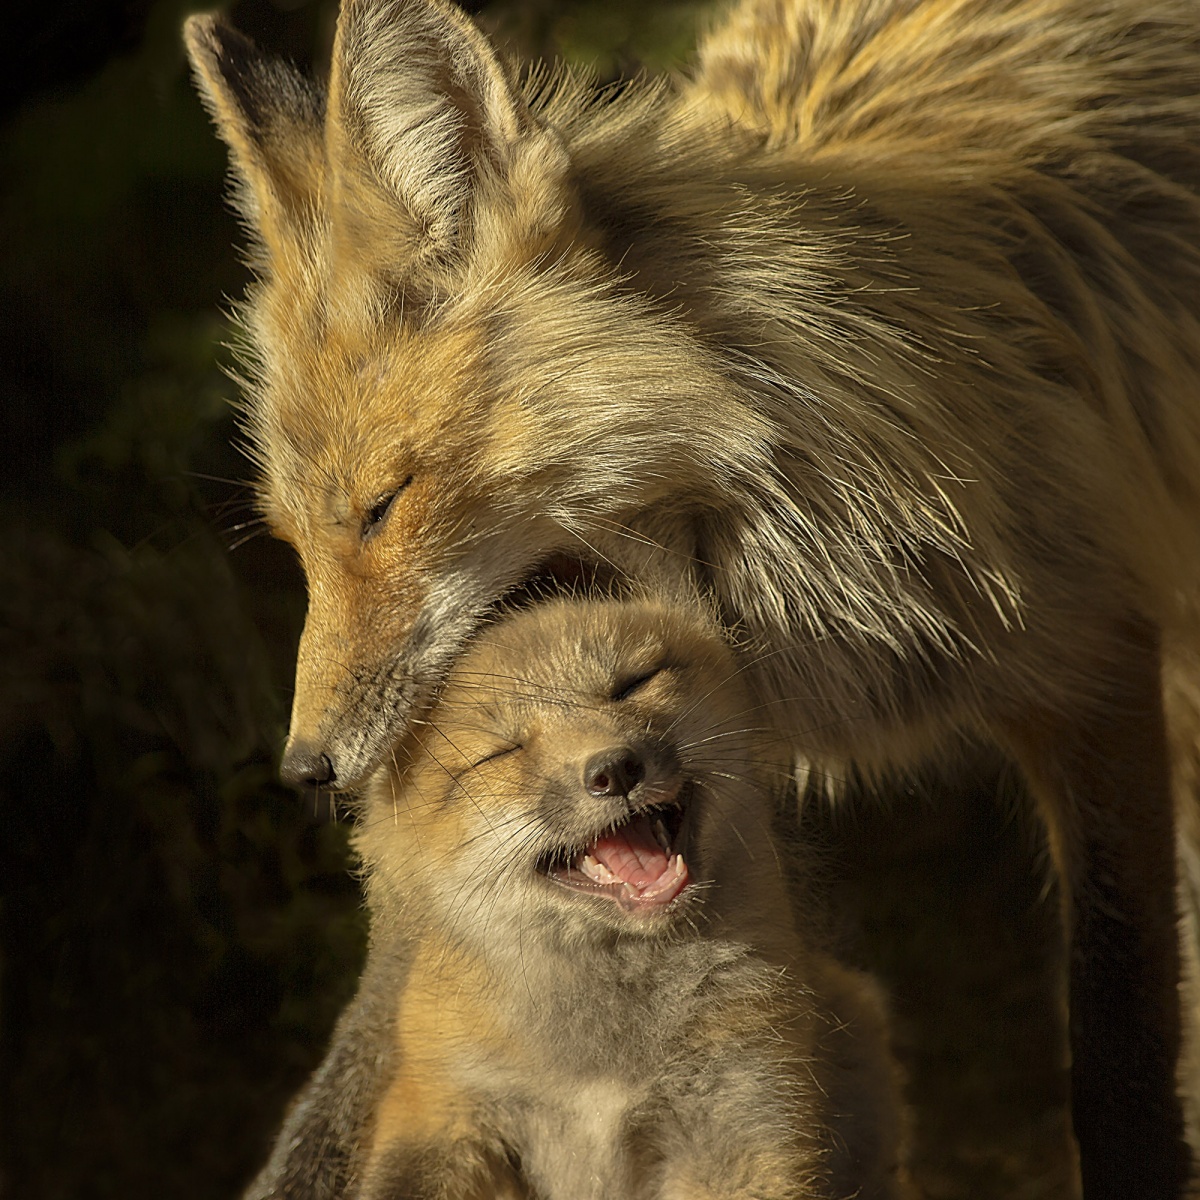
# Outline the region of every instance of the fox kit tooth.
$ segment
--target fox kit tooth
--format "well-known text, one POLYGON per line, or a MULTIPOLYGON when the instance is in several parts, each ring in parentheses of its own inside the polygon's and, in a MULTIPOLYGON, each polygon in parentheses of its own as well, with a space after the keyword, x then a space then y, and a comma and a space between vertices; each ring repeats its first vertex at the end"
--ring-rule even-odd
POLYGON ((618 877, 603 864, 589 854, 583 856, 579 861, 581 871, 596 882, 605 885, 619 882, 618 877))
POLYGON ((656 838, 663 849, 670 854, 671 846, 669 836, 661 818, 656 818, 653 824, 653 830, 656 838))

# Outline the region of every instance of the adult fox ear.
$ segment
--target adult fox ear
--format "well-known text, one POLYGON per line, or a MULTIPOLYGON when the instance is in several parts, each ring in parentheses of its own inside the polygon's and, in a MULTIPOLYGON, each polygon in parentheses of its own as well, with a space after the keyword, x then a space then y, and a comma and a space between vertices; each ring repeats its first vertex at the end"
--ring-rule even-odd
POLYGON ((441 0, 343 0, 336 36, 330 84, 327 150, 332 169, 331 206, 335 236, 345 254, 369 247, 374 268, 420 286, 424 279, 434 291, 440 274, 464 253, 481 193, 520 173, 533 141, 539 144, 542 162, 554 162, 556 140, 537 125, 486 37, 461 10, 441 0))
POLYGON ((238 188, 235 200, 243 216, 259 232, 270 255, 277 255, 294 243, 311 235, 323 188, 324 164, 323 129, 325 98, 319 87, 286 63, 261 53, 252 41, 224 23, 217 14, 191 16, 184 24, 184 38, 196 81, 221 136, 229 147, 238 188))

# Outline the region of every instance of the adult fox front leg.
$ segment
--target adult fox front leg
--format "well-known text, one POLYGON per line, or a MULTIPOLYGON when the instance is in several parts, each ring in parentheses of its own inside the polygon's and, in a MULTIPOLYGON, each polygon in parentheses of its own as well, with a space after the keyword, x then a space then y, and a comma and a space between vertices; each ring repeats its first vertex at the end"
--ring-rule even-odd
POLYGON ((1068 906, 1075 1123, 1088 1199, 1178 1197, 1188 1170, 1174 1077, 1179 1037, 1170 774, 1162 728, 1160 643, 1184 622, 1200 562, 1200 252, 1200 15, 1189 0, 771 0, 743 4, 704 42, 693 77, 676 85, 648 82, 602 97, 568 75, 535 74, 519 86, 472 22, 441 0, 347 0, 340 16, 328 95, 211 18, 193 18, 187 36, 197 75, 232 157, 259 275, 242 315, 258 366, 247 397, 247 431, 262 465, 261 506, 269 525, 298 549, 311 591, 284 776, 353 790, 424 708, 466 640, 502 599, 611 580, 710 594, 742 639, 754 687, 807 761, 869 772, 913 762, 964 733, 997 739, 1022 763, 1046 816, 1068 906))

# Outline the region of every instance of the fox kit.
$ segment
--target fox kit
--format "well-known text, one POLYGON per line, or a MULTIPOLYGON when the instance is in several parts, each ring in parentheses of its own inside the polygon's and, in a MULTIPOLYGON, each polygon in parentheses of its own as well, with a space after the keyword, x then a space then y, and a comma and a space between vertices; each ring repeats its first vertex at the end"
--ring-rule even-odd
POLYGON ((376 1013, 374 1033, 362 999, 339 1030, 329 1059, 343 1067, 319 1074, 280 1138, 281 1149, 251 1191, 251 1197, 348 1195, 364 1200, 517 1196, 555 1200, 732 1197, 884 1200, 900 1196, 899 1105, 878 1002, 866 983, 804 943, 791 919, 787 875, 771 829, 787 770, 777 739, 764 738, 726 643, 700 616, 656 602, 550 602, 487 629, 457 664, 432 714, 367 786, 356 840, 366 872, 373 941, 364 986, 376 1013), (313 1132, 322 1114, 346 1110, 347 1063, 367 1058, 388 1063, 339 1151, 313 1132))
POLYGON ((752 686, 801 760, 841 777, 901 769, 965 736, 994 740, 1020 763, 1048 826, 1069 931, 1073 1117, 1088 1200, 1178 1197, 1189 1169, 1176 1082, 1181 1024, 1171 775, 1161 686, 1163 654, 1191 638, 1200 559, 1200 10, 1194 0, 744 0, 703 42, 690 77, 600 94, 568 73, 514 75, 468 18, 442 0, 344 0, 327 91, 265 55, 214 16, 192 18, 186 34, 198 80, 231 154, 258 277, 243 312, 253 366, 245 424, 261 466, 261 509, 271 529, 296 547, 310 583, 284 777, 355 791, 423 712, 469 638, 503 599, 620 580, 707 597, 746 646, 752 686))

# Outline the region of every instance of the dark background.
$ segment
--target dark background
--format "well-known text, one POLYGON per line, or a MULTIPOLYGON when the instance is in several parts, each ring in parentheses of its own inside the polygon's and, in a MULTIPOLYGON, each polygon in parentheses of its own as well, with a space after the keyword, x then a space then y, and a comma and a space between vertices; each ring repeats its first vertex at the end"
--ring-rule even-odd
MULTIPOLYGON (((242 293, 238 227, 223 199, 225 158, 188 81, 178 31, 191 6, 176 0, 53 0, 5 5, 7 63, 0 94, 0 394, 4 457, 0 531, 0 1195, 51 1200, 234 1197, 261 1158, 287 1098, 317 1062, 334 1016, 352 992, 366 937, 343 826, 326 803, 285 790, 274 779, 305 595, 290 551, 258 533, 230 404, 223 298, 242 293)), ((896 787, 879 803, 837 813, 813 806, 806 831, 824 844, 831 897, 861 958, 878 970, 895 998, 897 1040, 918 1114, 917 1173, 929 1196, 1015 1199, 1062 1194, 1064 1089, 1053 897, 1044 887, 1041 844, 1001 763, 973 759, 937 784, 896 787)), ((706 6, 665 0, 498 0, 476 13, 509 49, 587 63, 603 78, 681 61, 706 6)), ((336 6, 324 0, 244 0, 229 9, 233 22, 265 46, 302 64, 326 62, 336 6)))

